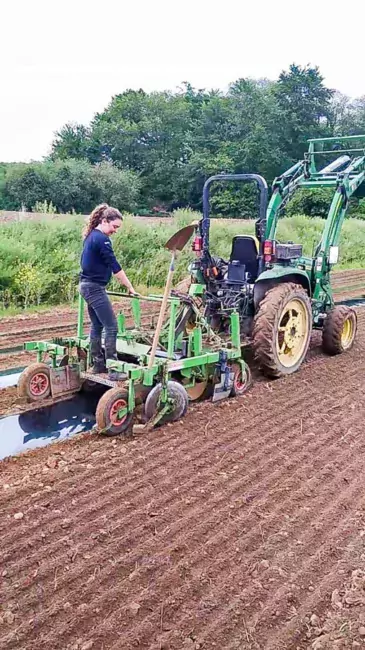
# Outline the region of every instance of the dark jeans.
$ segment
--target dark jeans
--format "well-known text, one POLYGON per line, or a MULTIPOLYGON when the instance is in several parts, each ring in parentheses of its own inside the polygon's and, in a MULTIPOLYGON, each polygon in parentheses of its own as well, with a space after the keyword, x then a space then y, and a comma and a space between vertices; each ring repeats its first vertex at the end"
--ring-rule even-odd
POLYGON ((111 303, 104 287, 96 283, 82 281, 79 286, 79 290, 81 295, 86 301, 91 322, 90 341, 90 350, 94 365, 101 367, 105 364, 104 354, 102 348, 102 330, 105 329, 105 359, 117 359, 116 343, 117 335, 117 321, 111 303))

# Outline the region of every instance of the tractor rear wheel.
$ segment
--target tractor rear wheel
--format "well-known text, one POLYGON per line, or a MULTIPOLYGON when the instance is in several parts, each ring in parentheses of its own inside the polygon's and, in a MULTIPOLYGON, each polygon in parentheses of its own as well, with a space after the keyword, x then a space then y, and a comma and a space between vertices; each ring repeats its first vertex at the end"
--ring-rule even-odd
POLYGON ((45 399, 51 394, 50 369, 48 365, 44 363, 36 362, 24 369, 19 378, 17 388, 18 396, 27 398, 30 401, 39 401, 45 399))
POLYGON ((357 316, 354 310, 344 305, 337 305, 328 314, 324 321, 322 337, 322 345, 325 352, 331 355, 336 355, 351 349, 357 332, 357 316))
POLYGON ((99 400, 96 411, 96 422, 98 430, 103 434, 109 437, 129 433, 133 418, 133 413, 127 411, 128 403, 128 393, 125 389, 117 388, 108 389, 99 400), (120 414, 121 411, 125 413, 120 414))
POLYGON ((276 378, 293 373, 300 367, 306 355, 309 346, 312 328, 312 316, 310 300, 302 286, 292 283, 282 283, 269 290, 260 304, 259 310, 255 318, 253 334, 253 345, 256 359, 263 372, 271 378, 276 378))

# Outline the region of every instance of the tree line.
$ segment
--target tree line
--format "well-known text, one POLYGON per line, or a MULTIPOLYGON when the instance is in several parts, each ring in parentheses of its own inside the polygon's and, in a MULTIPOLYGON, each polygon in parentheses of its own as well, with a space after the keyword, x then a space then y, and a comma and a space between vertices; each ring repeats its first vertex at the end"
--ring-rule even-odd
MULTIPOLYGON (((89 125, 70 123, 64 125, 52 141, 50 156, 42 162, 0 165, 0 208, 18 210, 23 206, 31 210, 40 201, 52 202, 59 212, 89 212, 97 202, 107 201, 123 210, 140 212, 155 207, 170 211, 182 207, 201 208, 201 194, 205 179, 212 174, 222 172, 233 173, 254 172, 262 174, 269 183, 279 174, 303 157, 309 138, 365 133, 365 97, 353 100, 326 86, 318 67, 292 65, 276 81, 240 79, 231 84, 227 91, 198 89, 185 82, 176 92, 157 92, 147 93, 143 90, 128 90, 113 97, 104 111, 96 114, 89 125)), ((253 190, 237 185, 217 185, 212 197, 212 208, 217 215, 252 217, 256 204, 253 190)))

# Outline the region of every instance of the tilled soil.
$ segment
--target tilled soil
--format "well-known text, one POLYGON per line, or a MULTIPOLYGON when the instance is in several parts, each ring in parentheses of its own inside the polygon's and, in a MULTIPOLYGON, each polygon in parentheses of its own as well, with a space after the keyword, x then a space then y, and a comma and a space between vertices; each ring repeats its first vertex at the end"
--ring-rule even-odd
MULTIPOLYGON (((19 350, 7 352, 8 348, 21 346, 25 341, 38 340, 50 340, 56 336, 72 336, 76 333, 77 321, 77 310, 73 308, 61 307, 56 307, 51 310, 37 313, 30 313, 19 316, 1 318, 0 325, 0 371, 5 369, 19 367, 28 365, 36 360, 36 354, 19 350)), ((336 301, 352 298, 365 298, 365 269, 339 271, 332 274, 332 283, 336 301)), ((149 322, 153 313, 158 312, 158 304, 142 303, 143 322, 149 322)), ((131 314, 130 305, 125 301, 115 302, 114 307, 116 311, 120 308, 129 319, 131 314)), ((181 291, 187 291, 189 284, 188 278, 178 284, 176 288, 181 291)), ((87 312, 85 310, 85 328, 88 332, 89 322, 87 312)))
MULTIPOLYGON (((66 337, 76 335, 77 327, 77 310, 73 308, 56 308, 51 310, 37 313, 29 313, 23 316, 15 316, 3 318, 0 323, 0 370, 25 366, 35 361, 37 357, 36 353, 28 352, 18 349, 12 350, 12 348, 19 348, 25 341, 44 340, 51 340, 56 336, 66 337)), ((142 325, 148 326, 152 317, 156 312, 156 305, 148 302, 142 302, 142 325)), ((112 303, 117 314, 120 309, 125 314, 127 324, 131 324, 131 308, 125 301, 112 303)), ((84 319, 85 332, 89 332, 90 322, 85 310, 84 319)))
POLYGON ((317 334, 307 361, 298 373, 282 380, 256 382, 248 395, 213 405, 208 401, 191 407, 185 420, 124 441, 87 434, 0 463, 1 514, 0 525, 1 608, 0 649, 110 650, 139 648, 162 649, 312 650, 365 647, 365 456, 364 415, 365 310, 358 310, 359 332, 355 347, 347 354, 331 358, 322 355, 317 334))
POLYGON ((365 269, 351 269, 347 270, 337 271, 331 274, 331 283, 333 287, 344 286, 352 285, 358 282, 363 284, 363 287, 365 287, 365 269))

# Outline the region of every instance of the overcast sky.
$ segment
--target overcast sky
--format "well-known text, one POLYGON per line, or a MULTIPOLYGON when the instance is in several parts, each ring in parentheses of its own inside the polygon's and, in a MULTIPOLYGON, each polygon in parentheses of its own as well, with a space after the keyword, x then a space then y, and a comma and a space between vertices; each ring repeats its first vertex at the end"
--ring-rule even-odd
POLYGON ((114 95, 128 88, 143 88, 147 91, 177 88, 182 81, 189 81, 195 87, 225 89, 229 83, 240 77, 265 77, 274 79, 292 63, 319 65, 327 85, 353 97, 365 95, 365 61, 362 32, 365 21, 365 0, 353 0, 348 5, 332 0, 263 0, 256 2, 226 0, 214 3, 210 0, 106 0, 96 3, 91 0, 14 0, 3 2, 1 19, 0 126, 0 161, 25 161, 40 159, 48 153, 54 133, 69 121, 88 123, 96 112, 103 110, 114 95))

